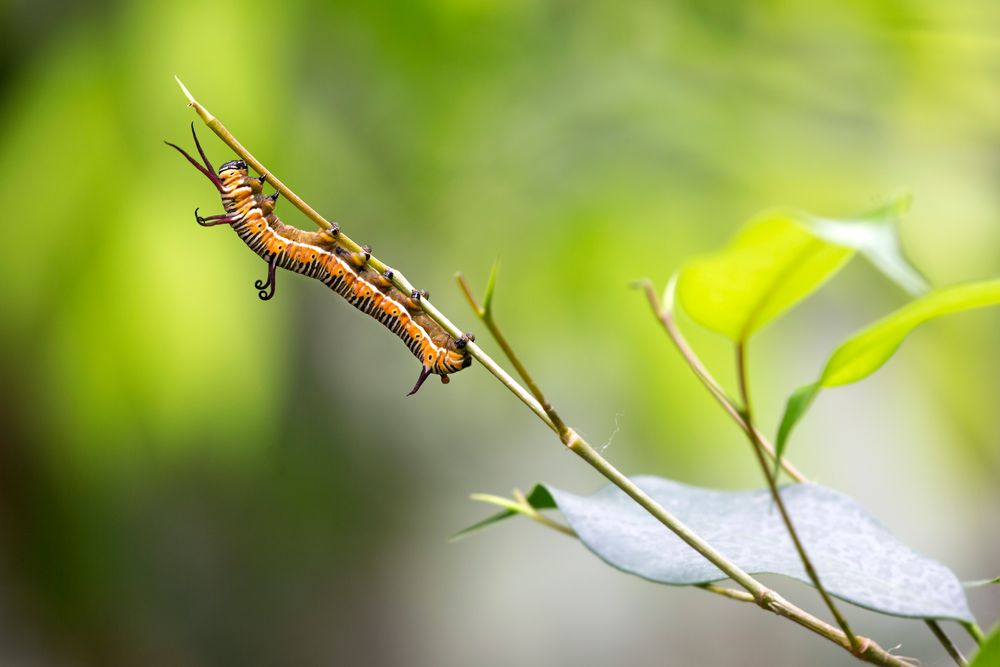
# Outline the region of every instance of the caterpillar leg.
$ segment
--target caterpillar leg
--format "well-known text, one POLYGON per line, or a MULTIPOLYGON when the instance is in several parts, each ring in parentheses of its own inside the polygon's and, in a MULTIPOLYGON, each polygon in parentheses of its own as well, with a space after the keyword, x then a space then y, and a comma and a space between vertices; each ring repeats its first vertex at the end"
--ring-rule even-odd
POLYGON ((260 207, 264 216, 269 215, 275 209, 275 203, 279 196, 277 191, 271 195, 264 197, 260 200, 260 207))
POLYGON ((268 274, 266 283, 258 280, 254 284, 256 289, 260 290, 258 296, 263 301, 269 300, 274 296, 276 283, 275 278, 275 274, 278 257, 278 254, 273 255, 268 264, 268 274), (269 288, 269 291, 264 291, 269 288))
POLYGON ((413 289, 409 297, 403 297, 402 301, 405 306, 418 312, 422 311, 422 307, 419 302, 420 302, 421 298, 429 298, 429 293, 425 290, 419 290, 413 289))
POLYGON ((432 367, 422 366, 420 374, 417 379, 416 383, 407 396, 411 396, 417 392, 432 372, 432 367))
POLYGON ((363 268, 370 258, 371 254, 371 248, 367 245, 362 247, 362 252, 351 252, 339 246, 334 247, 334 252, 345 259, 351 265, 358 269, 363 268))
POLYGON ((371 283, 381 290, 385 289, 392 286, 391 280, 393 276, 393 272, 387 269, 386 271, 381 274, 371 272, 368 276, 371 283))
POLYGON ((194 214, 198 224, 204 227, 209 227, 224 224, 229 224, 235 221, 227 214, 214 215, 203 217, 198 214, 198 208, 196 208, 194 214))
MULTIPOLYGON (((320 243, 328 248, 332 244, 335 244, 336 237, 340 234, 340 227, 338 223, 334 222, 329 229, 320 230, 318 233, 322 235, 320 243)), ((336 252, 336 246, 334 245, 334 252, 336 252)))

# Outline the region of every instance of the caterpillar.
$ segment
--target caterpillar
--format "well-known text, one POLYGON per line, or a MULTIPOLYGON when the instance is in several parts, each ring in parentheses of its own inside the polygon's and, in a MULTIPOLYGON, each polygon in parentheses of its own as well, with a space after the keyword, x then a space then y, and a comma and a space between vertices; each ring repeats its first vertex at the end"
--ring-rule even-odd
POLYGON ((371 316, 400 338, 422 366, 416 383, 407 396, 415 394, 430 374, 437 374, 446 385, 449 380, 448 375, 468 367, 473 362, 466 347, 475 337, 467 333, 455 339, 423 312, 420 302, 428 293, 416 290, 407 296, 393 285, 391 268, 380 274, 368 265, 371 249, 365 245, 360 252, 350 251, 338 242, 339 226, 316 232, 308 232, 283 223, 274 213, 278 192, 265 196, 262 191, 267 176, 250 177, 246 162, 238 159, 225 162, 216 172, 203 150, 192 123, 192 135, 203 165, 177 145, 166 141, 214 184, 220 194, 225 214, 201 217, 196 207, 195 217, 198 224, 207 227, 228 224, 247 246, 268 264, 267 279, 254 282, 260 300, 270 300, 275 293, 276 269, 282 268, 317 279, 344 298, 357 309, 371 316))

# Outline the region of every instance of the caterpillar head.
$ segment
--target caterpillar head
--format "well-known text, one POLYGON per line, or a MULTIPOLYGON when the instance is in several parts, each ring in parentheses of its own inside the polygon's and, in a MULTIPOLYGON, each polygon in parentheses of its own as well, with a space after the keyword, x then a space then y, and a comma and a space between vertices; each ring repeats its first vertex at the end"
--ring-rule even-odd
POLYGON ((219 167, 218 174, 221 179, 231 175, 238 174, 242 176, 246 176, 248 172, 248 168, 246 162, 240 159, 239 159, 226 162, 219 167))

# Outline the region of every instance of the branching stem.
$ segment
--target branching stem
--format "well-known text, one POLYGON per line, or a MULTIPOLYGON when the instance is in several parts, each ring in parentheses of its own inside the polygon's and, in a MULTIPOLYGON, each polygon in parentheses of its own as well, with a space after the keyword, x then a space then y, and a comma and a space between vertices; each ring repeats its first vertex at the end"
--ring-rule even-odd
MULTIPOLYGON (((891 654, 870 639, 849 639, 845 633, 792 604, 762 584, 725 557, 649 496, 613 466, 571 428, 566 426, 551 407, 546 404, 539 389, 533 384, 537 396, 526 390, 477 346, 470 343, 467 348, 471 354, 523 402, 550 428, 557 432, 565 445, 622 490, 659 521, 748 592, 759 606, 803 626, 850 651, 860 659, 873 664, 910 667, 908 662, 891 654)), ((332 224, 321 216, 279 180, 246 150, 225 127, 196 100, 178 79, 178 83, 199 117, 238 155, 259 173, 299 210, 321 227, 330 228, 332 224)), ((452 335, 458 337, 462 332, 427 300, 421 300, 425 312, 452 335)), ((393 284, 408 293, 413 287, 400 272, 394 271, 393 284)), ((341 232, 338 239, 351 250, 360 250, 359 246, 341 232)), ((388 268, 373 256, 369 263, 378 271, 388 268)), ((478 315, 483 310, 474 304, 478 315)), ((490 330, 497 328, 494 322, 490 330)))
POLYGON ((495 322, 492 312, 491 301, 482 306, 476 300, 467 282, 461 273, 456 273, 456 279, 461 289, 479 318, 487 328, 528 389, 531 394, 539 403, 551 421, 555 425, 555 429, 565 444, 569 429, 545 398, 540 388, 536 383, 495 322))
POLYGON ((956 664, 962 667, 969 664, 957 647, 944 632, 936 620, 930 619, 926 619, 926 624, 935 636, 944 647, 946 651, 956 664))
MULTIPOLYGON (((785 617, 837 643, 863 660, 877 664, 908 665, 906 661, 891 655, 870 639, 854 637, 799 609, 759 582, 717 552, 615 468, 570 428, 565 427, 567 437, 563 437, 563 443, 632 498, 650 514, 746 590, 742 592, 709 584, 703 586, 706 590, 738 600, 755 602, 763 608, 785 617)), ((535 397, 546 409, 556 423, 565 424, 548 402, 496 323, 490 307, 480 306, 463 275, 457 274, 457 280, 471 307, 488 328, 535 397)), ((700 367, 700 362, 692 353, 691 358, 700 367)))
POLYGON ((736 362, 738 383, 743 407, 743 417, 748 428, 746 431, 755 452, 775 504, 807 574, 841 629, 850 641, 852 652, 858 652, 861 648, 860 642, 851 630, 849 624, 823 585, 800 539, 782 498, 774 476, 765 456, 763 444, 757 436, 752 411, 748 378, 745 340, 736 344, 736 362))
MULTIPOLYGON (((730 397, 715 379, 694 352, 683 335, 675 319, 673 308, 662 305, 650 281, 645 279, 638 284, 644 291, 654 313, 673 343, 696 376, 716 399, 727 413, 753 442, 756 449, 761 449, 773 460, 775 456, 775 448, 768 441, 752 421, 748 420, 734 399, 730 397)), ((782 457, 781 466, 789 476, 799 483, 805 483, 809 481, 786 457, 782 457)), ((953 646, 948 638, 944 635, 936 621, 928 620, 927 624, 946 650, 951 654, 953 646)), ((964 625, 975 639, 978 626, 964 625)), ((980 630, 977 642, 981 641, 982 635, 980 630)), ((741 380, 741 387, 745 387, 745 380, 741 380)))
MULTIPOLYGON (((696 376, 738 426, 748 435, 754 429, 757 440, 771 459, 775 459, 775 451, 773 446, 755 426, 747 423, 735 401, 725 391, 715 379, 694 352, 678 327, 672 309, 663 307, 651 283, 647 280, 640 282, 655 315, 681 355, 696 376)), ((797 482, 803 483, 809 481, 786 457, 782 457, 781 466, 789 476, 797 482)))

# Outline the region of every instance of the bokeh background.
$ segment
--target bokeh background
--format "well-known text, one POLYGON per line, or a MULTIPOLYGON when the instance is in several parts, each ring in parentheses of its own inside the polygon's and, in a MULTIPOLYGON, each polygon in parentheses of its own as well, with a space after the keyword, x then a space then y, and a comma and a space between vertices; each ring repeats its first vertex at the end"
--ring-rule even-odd
MULTIPOLYGON (((847 654, 780 619, 699 591, 655 586, 612 570, 571 540, 527 522, 510 522, 456 545, 445 538, 489 512, 465 499, 469 492, 507 493, 542 480, 582 493, 601 481, 480 367, 404 399, 419 369, 402 345, 316 283, 283 273, 273 302, 261 303, 251 285, 266 268, 225 229, 196 227, 191 211, 219 212, 215 190, 161 141, 190 145, 191 113, 172 78, 175 73, 281 180, 421 287, 460 326, 479 331, 452 278, 461 269, 481 288, 495 257, 503 260, 495 308, 511 339, 563 415, 624 470, 734 490, 761 486, 748 446, 679 360, 630 281, 648 276, 661 286, 687 257, 715 249, 758 209, 785 203, 833 217, 863 210, 903 185, 916 195, 902 234, 910 255, 938 286, 1000 273, 1000 6, 986 2, 605 2, 513 0, 425 0, 410 2, 8 2, 0 20, 0 161, 6 213, 0 275, 0 429, 0 665, 527 665, 848 664, 847 654)), ((911 545, 972 580, 1000 574, 999 312, 980 311, 925 326, 878 375, 856 386, 826 392, 798 431, 789 454, 811 477, 854 496, 911 545)), ((772 434, 787 392, 814 376, 839 339, 906 301, 904 295, 859 259, 809 302, 758 336, 752 350, 753 384, 764 428, 772 434)), ((931 665, 948 661, 923 624, 849 609, 856 628, 931 665)), ((721 379, 731 383, 731 352, 722 341, 686 324, 692 342, 721 379)), ((1000 613, 996 588, 970 592, 971 605, 987 628, 1000 613)), ((821 613, 809 588, 772 577, 784 594, 821 613)), ((209 131, 200 131, 216 164, 232 156, 209 131)), ((283 219, 308 228, 308 221, 279 201, 283 219)))

